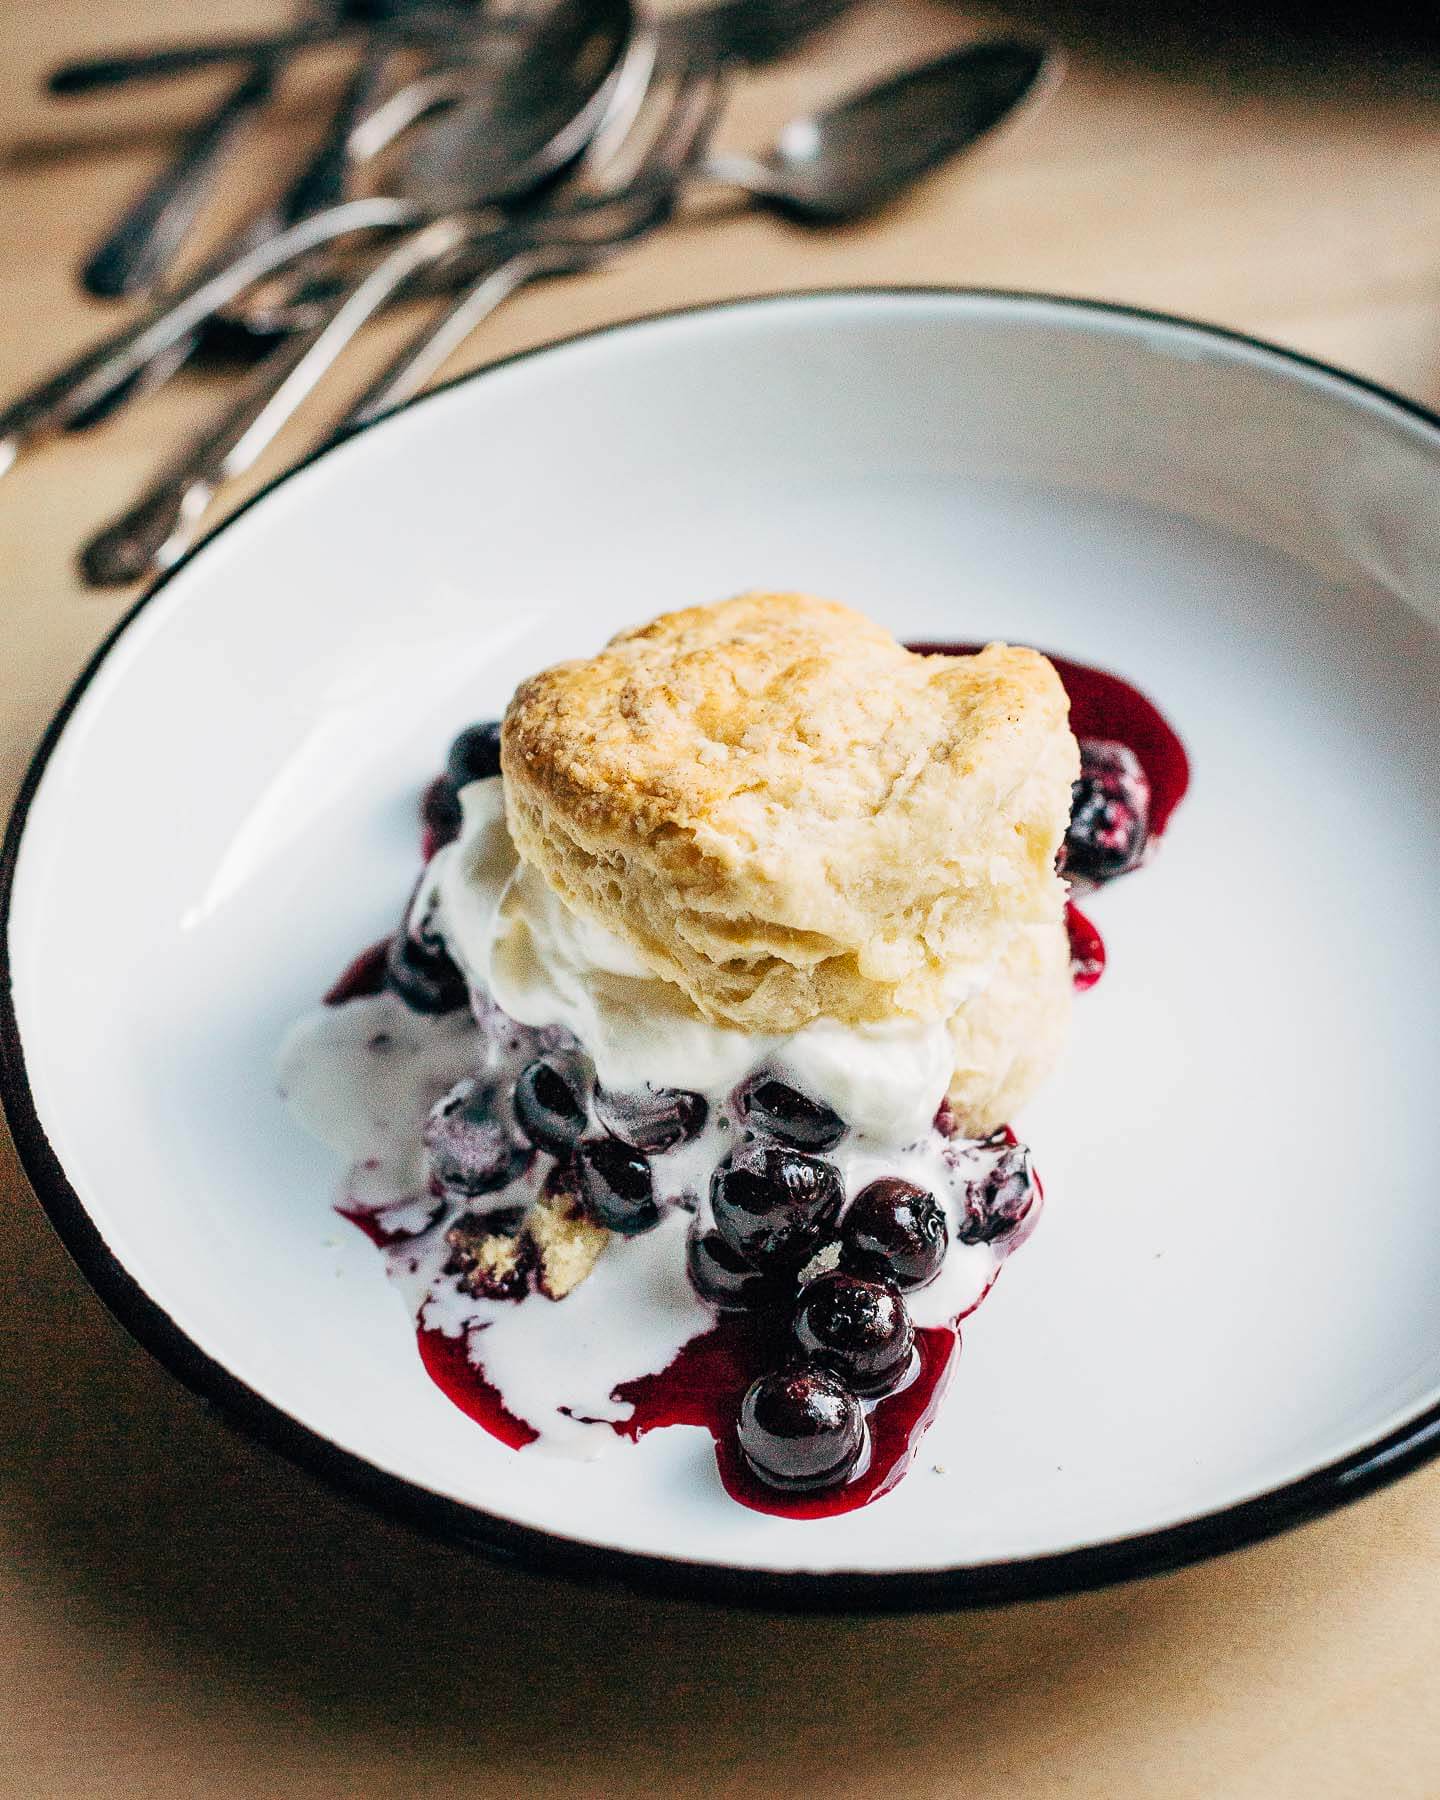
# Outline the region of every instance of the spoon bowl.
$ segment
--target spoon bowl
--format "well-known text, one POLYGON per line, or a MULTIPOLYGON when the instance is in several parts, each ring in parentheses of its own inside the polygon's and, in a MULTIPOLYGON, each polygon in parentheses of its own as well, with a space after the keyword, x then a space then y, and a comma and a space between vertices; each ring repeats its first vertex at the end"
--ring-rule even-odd
POLYGON ((398 190, 435 213, 502 203, 536 192, 579 156, 605 116, 623 70, 627 81, 647 76, 626 53, 635 31, 630 0, 556 0, 532 31, 507 43, 508 55, 490 78, 473 87, 424 131, 413 138, 398 161, 394 181, 398 190))
POLYGON ((789 122, 768 152, 757 158, 727 156, 710 158, 703 171, 707 179, 740 187, 793 220, 811 225, 834 225, 866 216, 894 201, 914 183, 977 141, 1041 86, 1041 78, 1059 73, 1055 52, 1026 41, 999 39, 979 43, 906 71, 816 113, 789 122))

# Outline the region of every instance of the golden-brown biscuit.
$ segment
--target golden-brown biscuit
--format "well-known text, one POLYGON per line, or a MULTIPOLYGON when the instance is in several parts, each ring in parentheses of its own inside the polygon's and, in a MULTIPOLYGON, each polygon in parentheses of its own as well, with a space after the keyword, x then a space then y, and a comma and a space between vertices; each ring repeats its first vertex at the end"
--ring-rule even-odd
MULTIPOLYGON (((946 1018, 1016 960, 1015 933, 1058 928, 1065 893, 1053 865, 1065 829, 1078 760, 1064 691, 1050 663, 1035 651, 994 644, 975 656, 916 656, 856 611, 804 595, 758 593, 673 613, 617 636, 598 657, 561 664, 522 683, 505 716, 502 756, 510 828, 519 851, 574 910, 614 931, 657 973, 678 985, 707 1019, 757 1032, 788 1033, 824 1014, 852 1023, 900 1014, 946 1018)), ((994 1017, 959 1040, 999 1046, 1004 1035, 994 1017)))

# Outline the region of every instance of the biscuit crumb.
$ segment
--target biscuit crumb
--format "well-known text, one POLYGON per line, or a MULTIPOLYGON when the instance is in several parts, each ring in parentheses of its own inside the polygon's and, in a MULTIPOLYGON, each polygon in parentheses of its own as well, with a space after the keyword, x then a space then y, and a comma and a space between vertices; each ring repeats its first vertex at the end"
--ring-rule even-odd
POLYGON ((508 1208, 505 1215, 464 1215, 444 1233, 452 1254, 449 1266, 458 1273, 460 1289, 477 1299, 519 1299, 528 1289, 530 1276, 535 1266, 535 1252, 529 1239, 519 1228, 519 1214, 508 1208))
POLYGON ((525 1234, 536 1256, 538 1290, 552 1300, 564 1299, 589 1275, 612 1233, 586 1216, 576 1195, 547 1183, 547 1191, 535 1201, 525 1218, 525 1234))

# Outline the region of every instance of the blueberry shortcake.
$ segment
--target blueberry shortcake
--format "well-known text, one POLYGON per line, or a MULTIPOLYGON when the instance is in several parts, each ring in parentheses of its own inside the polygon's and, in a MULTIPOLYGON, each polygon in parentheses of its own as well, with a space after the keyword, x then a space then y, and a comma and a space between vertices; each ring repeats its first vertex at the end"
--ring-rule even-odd
POLYGON ((995 643, 973 654, 915 653, 851 608, 798 594, 754 593, 665 615, 521 683, 500 723, 463 732, 423 807, 430 856, 400 932, 361 961, 286 1043, 281 1083, 302 1119, 351 1162, 343 1207, 379 1243, 429 1342, 488 1395, 511 1440, 582 1457, 658 1423, 709 1423, 730 1491, 771 1498, 880 1492, 887 1417, 921 1419, 937 1353, 1035 1223, 1040 1192, 1026 1151, 1006 1123, 1056 1062, 1073 995, 1065 873, 1100 881, 1134 865, 1144 848, 1144 773, 1122 745, 1102 745, 1083 773, 1062 679, 1039 652, 995 643), (685 1408, 666 1401, 683 1364, 685 1408))

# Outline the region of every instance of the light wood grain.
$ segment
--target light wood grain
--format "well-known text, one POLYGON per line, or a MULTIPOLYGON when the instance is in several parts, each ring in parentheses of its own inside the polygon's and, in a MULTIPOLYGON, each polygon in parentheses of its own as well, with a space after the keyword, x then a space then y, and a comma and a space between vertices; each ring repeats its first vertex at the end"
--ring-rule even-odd
MULTIPOLYGON (((123 1337, 72 1270, 39 1215, 6 1145, 0 1163, 0 1786, 5 1796, 216 1796, 665 1795, 1217 1800, 1434 1800, 1440 1785, 1440 1469, 1271 1545, 1139 1586, 999 1613, 892 1621, 777 1621, 573 1588, 487 1567, 365 1517, 230 1435, 123 1337)), ((1415 46, 1277 35, 1263 19, 1149 15, 1113 5, 1016 12, 1056 26, 1072 51, 1068 81, 1051 101, 885 221, 822 238, 751 215, 678 231, 601 274, 534 293, 497 319, 454 366, 468 366, 582 327, 684 302, 778 289, 868 282, 962 282, 1087 294, 1197 315, 1274 338, 1440 404, 1440 63, 1415 46)), ((61 55, 154 36, 280 20, 278 5, 147 0, 11 0, 1 8, 6 159, 0 259, 0 392, 14 390, 113 316, 76 296, 71 275, 82 249, 215 90, 213 83, 59 105, 37 97, 39 73, 61 55)), ((49 713, 128 597, 85 594, 71 574, 75 543, 129 496, 167 444, 222 403, 217 385, 188 377, 135 413, 28 459, 0 485, 0 582, 5 622, 0 787, 7 802, 49 713)), ((737 99, 726 136, 753 144, 799 106, 985 21, 921 5, 870 8, 802 64, 766 76, 737 99)), ((288 92, 283 119, 246 154, 247 190, 273 177, 335 72, 320 63, 288 92)), ((297 455, 399 335, 394 320, 374 332, 344 377, 255 471, 253 487, 297 455)))

